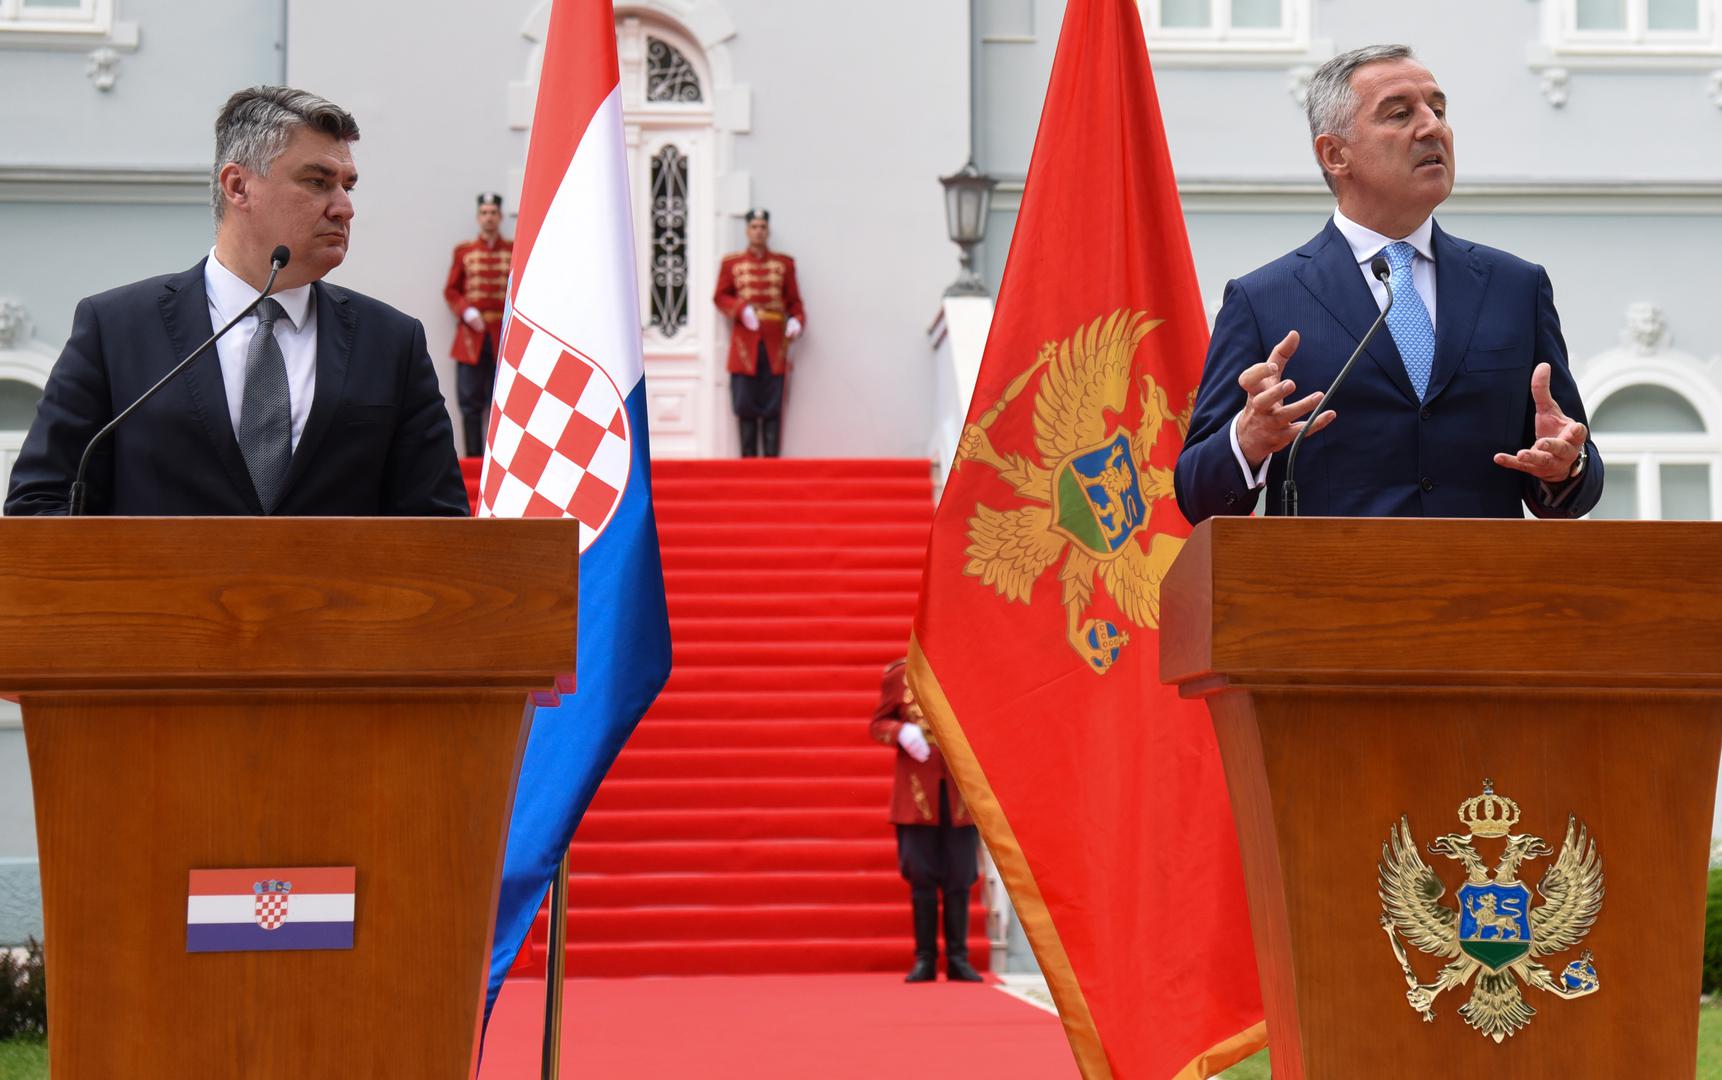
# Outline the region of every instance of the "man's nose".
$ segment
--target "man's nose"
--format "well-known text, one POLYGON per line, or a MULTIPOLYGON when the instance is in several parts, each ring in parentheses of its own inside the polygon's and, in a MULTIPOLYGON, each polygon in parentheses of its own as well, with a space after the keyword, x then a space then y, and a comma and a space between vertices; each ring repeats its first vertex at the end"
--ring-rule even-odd
POLYGON ((1418 138, 1437 138, 1446 130, 1446 124, 1443 118, 1435 112, 1433 108, 1425 105, 1418 108, 1415 133, 1418 138))
POLYGON ((337 188, 334 196, 326 213, 332 219, 342 221, 348 221, 353 218, 355 211, 354 205, 349 192, 344 188, 337 188))

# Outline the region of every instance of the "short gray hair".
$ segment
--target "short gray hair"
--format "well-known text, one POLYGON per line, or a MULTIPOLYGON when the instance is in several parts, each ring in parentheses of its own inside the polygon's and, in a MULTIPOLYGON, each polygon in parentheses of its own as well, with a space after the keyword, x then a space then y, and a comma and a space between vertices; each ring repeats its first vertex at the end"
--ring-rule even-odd
POLYGON ((212 211, 219 227, 226 209, 219 176, 226 163, 236 163, 260 175, 266 175, 272 163, 285 147, 295 128, 306 126, 327 135, 349 142, 359 139, 359 128, 352 115, 328 100, 302 90, 281 86, 258 86, 235 92, 226 102, 215 121, 215 154, 211 177, 212 211))
MULTIPOLYGON (((1350 139, 1359 104, 1350 80, 1355 71, 1369 64, 1398 59, 1415 59, 1412 49, 1402 43, 1370 46, 1352 50, 1329 59, 1316 70, 1310 80, 1305 105, 1312 143, 1323 134, 1332 134, 1350 139)), ((1333 180, 1317 154, 1318 166, 1330 191, 1334 190, 1333 180)))

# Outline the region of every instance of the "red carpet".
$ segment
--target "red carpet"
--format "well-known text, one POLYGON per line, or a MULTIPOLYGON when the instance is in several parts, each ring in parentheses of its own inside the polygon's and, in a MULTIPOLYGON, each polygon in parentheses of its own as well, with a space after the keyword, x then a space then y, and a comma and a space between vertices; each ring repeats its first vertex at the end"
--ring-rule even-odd
MULTIPOLYGON (((1078 1075, 1057 1017, 989 986, 943 983, 908 987, 895 975, 822 975, 664 979, 568 980, 564 1001, 562 1076, 608 1080, 780 1080, 877 1080, 895 1077, 985 1077, 997 1080, 1066 1080, 1078 1075)), ((541 980, 511 979, 504 987, 493 1015, 480 1080, 524 1080, 539 1077, 544 990, 541 980)))
MULTIPOLYGON (((668 686, 606 778, 572 845, 569 976, 902 972, 913 956, 907 888, 898 875, 892 827, 886 822, 894 755, 866 736, 883 666, 905 652, 933 508, 928 462, 916 460, 654 461, 654 489, 672 628, 673 672, 668 686)), ((542 912, 514 971, 543 973, 547 920, 542 912)), ((978 891, 971 915, 971 959, 984 971, 989 955, 978 891)))

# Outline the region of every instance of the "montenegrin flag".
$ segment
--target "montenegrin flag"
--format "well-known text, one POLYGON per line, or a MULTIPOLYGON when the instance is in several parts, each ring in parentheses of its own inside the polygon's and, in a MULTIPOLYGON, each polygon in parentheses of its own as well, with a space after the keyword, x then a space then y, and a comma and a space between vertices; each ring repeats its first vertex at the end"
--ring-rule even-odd
POLYGON ((580 521, 579 609, 575 693, 537 709, 520 769, 504 864, 486 1013, 516 955, 594 791, 638 721, 668 680, 670 637, 651 493, 641 337, 614 17, 610 0, 555 0, 545 49, 514 247, 514 261, 481 481, 479 516, 572 516, 580 521))
POLYGON ((1135 0, 1069 0, 1018 218, 978 379, 956 459, 934 522, 908 676, 1000 871, 1051 989, 1083 1077, 1152 1080, 1210 1077, 1263 1047, 1266 1036, 1236 838, 1215 737, 1204 707, 1159 684, 1160 584, 1189 531, 1173 500, 1173 473, 1205 354, 1207 330, 1135 0))

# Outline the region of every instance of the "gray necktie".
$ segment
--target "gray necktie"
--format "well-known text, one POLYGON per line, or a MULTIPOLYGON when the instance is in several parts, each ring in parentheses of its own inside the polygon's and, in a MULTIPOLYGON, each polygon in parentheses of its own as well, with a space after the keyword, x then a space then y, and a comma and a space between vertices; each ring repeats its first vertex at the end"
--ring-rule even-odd
POLYGON ((272 298, 267 298, 257 308, 259 324, 248 346, 238 432, 238 441, 256 492, 266 513, 274 512, 291 457, 291 418, 287 376, 283 354, 273 332, 274 322, 285 314, 281 305, 272 298))

